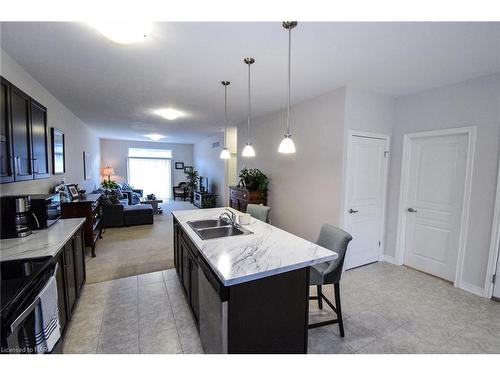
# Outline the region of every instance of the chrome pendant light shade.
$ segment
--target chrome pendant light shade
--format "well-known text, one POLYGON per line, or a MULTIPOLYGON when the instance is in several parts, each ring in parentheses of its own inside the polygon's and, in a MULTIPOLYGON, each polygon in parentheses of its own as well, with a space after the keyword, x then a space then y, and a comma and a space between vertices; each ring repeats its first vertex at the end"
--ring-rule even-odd
POLYGON ((244 63, 248 65, 248 110, 247 133, 247 143, 242 152, 242 156, 248 158, 256 156, 255 151, 251 143, 250 133, 251 111, 251 107, 250 84, 251 80, 250 79, 250 69, 251 65, 255 62, 255 58, 245 58, 244 63))
POLYGON ((228 81, 223 81, 221 82, 224 87, 225 93, 225 118, 224 139, 224 147, 220 154, 220 159, 226 159, 224 160, 230 159, 231 156, 229 151, 227 147, 227 121, 228 117, 227 112, 227 86, 231 83, 228 81))
POLYGON ((288 30, 289 35, 288 64, 288 97, 286 117, 286 127, 285 131, 284 138, 279 145, 278 152, 286 154, 290 154, 296 152, 294 143, 291 138, 290 129, 290 96, 291 88, 290 90, 291 76, 291 30, 297 26, 297 21, 288 21, 281 23, 283 27, 288 30))

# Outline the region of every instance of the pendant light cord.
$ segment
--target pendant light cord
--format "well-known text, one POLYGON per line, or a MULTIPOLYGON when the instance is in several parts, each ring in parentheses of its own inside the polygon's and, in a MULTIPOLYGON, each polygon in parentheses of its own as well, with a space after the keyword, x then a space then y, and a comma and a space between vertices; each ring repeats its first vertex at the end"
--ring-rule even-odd
POLYGON ((251 83, 250 74, 250 68, 251 64, 249 62, 248 67, 248 113, 247 132, 247 144, 250 144, 250 138, 251 140, 250 131, 251 111, 250 89, 250 81, 251 83))
POLYGON ((292 27, 289 27, 288 31, 289 31, 288 62, 288 103, 287 107, 286 126, 286 135, 290 135, 290 126, 289 122, 290 112, 290 99, 291 93, 290 95, 291 89, 290 85, 291 79, 291 33, 292 27))
POLYGON ((225 91, 225 122, 224 139, 224 148, 227 148, 227 118, 228 120, 227 111, 227 85, 224 85, 225 91))

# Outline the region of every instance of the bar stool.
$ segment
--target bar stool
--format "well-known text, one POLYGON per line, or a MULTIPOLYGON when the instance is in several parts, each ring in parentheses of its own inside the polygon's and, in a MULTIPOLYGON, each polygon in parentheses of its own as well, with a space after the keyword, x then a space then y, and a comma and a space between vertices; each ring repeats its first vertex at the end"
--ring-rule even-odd
POLYGON ((270 207, 269 207, 262 205, 252 204, 248 204, 247 206, 246 213, 248 213, 253 217, 264 222, 268 223, 269 219, 269 217, 270 207))
POLYGON ((314 300, 318 300, 318 305, 319 309, 323 309, 323 302, 324 300, 336 314, 337 318, 317 323, 309 324, 309 329, 323 326, 331 324, 339 324, 340 337, 344 337, 344 330, 341 307, 340 294, 340 288, 339 284, 341 279, 343 265, 347 248, 349 243, 352 239, 351 235, 341 229, 329 224, 324 224, 321 229, 317 244, 325 248, 329 249, 338 253, 338 258, 333 261, 323 263, 310 267, 310 285, 317 285, 317 296, 310 296, 309 299, 314 300), (335 304, 331 303, 322 292, 322 285, 333 284, 334 288, 335 304))

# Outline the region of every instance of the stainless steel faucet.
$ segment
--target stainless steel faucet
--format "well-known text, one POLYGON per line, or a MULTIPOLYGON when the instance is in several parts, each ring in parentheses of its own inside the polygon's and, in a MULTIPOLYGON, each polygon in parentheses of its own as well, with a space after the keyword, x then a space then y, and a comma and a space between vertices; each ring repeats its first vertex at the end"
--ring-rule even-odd
POLYGON ((226 209, 220 214, 219 219, 227 218, 229 222, 232 226, 237 226, 236 219, 236 214, 230 210, 228 209, 226 209))

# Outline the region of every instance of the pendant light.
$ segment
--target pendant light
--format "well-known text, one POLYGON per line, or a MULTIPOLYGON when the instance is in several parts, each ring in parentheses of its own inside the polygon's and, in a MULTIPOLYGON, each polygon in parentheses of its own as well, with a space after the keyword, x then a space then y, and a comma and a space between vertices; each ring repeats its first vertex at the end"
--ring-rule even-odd
POLYGON ((227 86, 231 83, 228 81, 223 81, 221 82, 224 87, 225 93, 225 118, 224 139, 224 147, 220 154, 220 158, 223 159, 230 159, 231 156, 229 151, 227 147, 227 118, 228 120, 227 111, 227 86))
POLYGON ((242 156, 245 157, 255 157, 255 151, 251 143, 250 139, 250 130, 251 110, 250 87, 250 69, 251 65, 255 62, 255 58, 245 58, 244 63, 248 65, 248 110, 247 133, 247 143, 242 152, 242 156))
POLYGON ((295 153, 295 147, 293 142, 291 138, 290 129, 290 92, 291 70, 291 30, 297 26, 297 21, 288 21, 281 23, 283 27, 288 30, 289 35, 288 54, 288 99, 286 117, 286 131, 284 137, 279 146, 278 152, 282 153, 287 154, 295 153))

